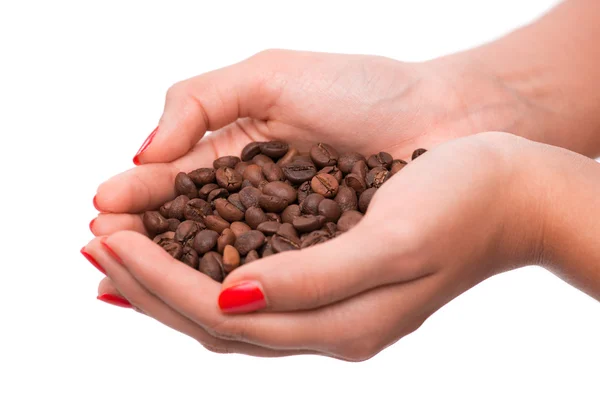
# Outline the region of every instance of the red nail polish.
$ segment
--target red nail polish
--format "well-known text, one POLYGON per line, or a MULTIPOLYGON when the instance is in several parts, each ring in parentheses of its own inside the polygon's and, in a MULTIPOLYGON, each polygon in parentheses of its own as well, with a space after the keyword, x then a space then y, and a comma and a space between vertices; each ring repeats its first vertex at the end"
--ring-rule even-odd
POLYGON ((106 238, 102 238, 101 241, 102 246, 103 246, 109 255, 118 262, 122 264, 123 264, 122 260, 106 242, 106 238))
POLYGON ((96 220, 96 218, 95 218, 91 220, 89 224, 89 228, 92 233, 93 233, 93 226, 96 220))
POLYGON ((101 212, 102 211, 99 206, 97 200, 97 196, 96 194, 93 198, 93 205, 96 209, 97 210, 101 212))
POLYGON ((255 311, 264 308, 266 305, 265 297, 258 285, 253 282, 243 282, 228 288, 221 292, 219 299, 219 306, 223 312, 230 313, 241 313, 255 311))
POLYGON ((103 294, 98 296, 97 299, 107 303, 113 305, 125 308, 133 308, 131 304, 125 299, 119 296, 112 294, 110 294, 106 293, 108 294, 103 294))
POLYGON ((158 131, 158 127, 156 127, 146 139, 141 146, 136 154, 133 159, 133 163, 136 165, 140 165, 141 164, 139 158, 142 153, 146 150, 151 143, 155 136, 158 131))
POLYGON ((103 267, 99 265, 99 264, 90 254, 85 251, 85 247, 83 247, 80 251, 83 256, 95 267, 101 272, 106 275, 106 272, 103 267))

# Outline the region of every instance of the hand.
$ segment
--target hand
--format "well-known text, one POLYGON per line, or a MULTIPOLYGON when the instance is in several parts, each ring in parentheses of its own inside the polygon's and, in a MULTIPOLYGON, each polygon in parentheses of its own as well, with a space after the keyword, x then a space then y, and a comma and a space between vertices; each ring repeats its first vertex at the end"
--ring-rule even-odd
MULTIPOLYGON (((222 286, 170 257, 141 233, 119 232, 92 241, 85 249, 106 269, 112 283, 106 281, 101 289, 120 293, 144 313, 198 340, 212 350, 270 356, 304 353, 316 353, 348 360, 367 359, 420 326, 428 316, 459 294, 495 273, 540 260, 544 212, 543 187, 528 175, 531 170, 526 163, 514 163, 515 159, 528 160, 545 146, 507 134, 487 133, 449 142, 424 154, 390 179, 376 194, 365 217, 354 229, 331 241, 302 251, 281 253, 249 264, 231 273, 222 285, 226 297, 241 283, 263 293, 266 308, 254 314, 223 314, 217 302, 222 286)), ((167 190, 156 183, 151 192, 167 190)))

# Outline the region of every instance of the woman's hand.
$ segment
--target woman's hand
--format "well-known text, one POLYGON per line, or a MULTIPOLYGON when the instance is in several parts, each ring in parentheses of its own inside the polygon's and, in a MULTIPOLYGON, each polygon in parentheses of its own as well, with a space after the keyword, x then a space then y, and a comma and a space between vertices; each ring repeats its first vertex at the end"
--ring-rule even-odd
MULTIPOLYGON (((169 326, 195 338, 211 350, 269 356, 303 353, 317 353, 348 360, 365 360, 416 329, 434 312, 456 296, 490 276, 510 268, 537 262, 542 253, 546 185, 532 178, 533 165, 545 154, 546 163, 554 158, 552 152, 540 150, 548 147, 507 134, 485 133, 449 142, 426 153, 391 178, 376 194, 365 217, 354 229, 329 242, 296 252, 286 252, 253 262, 231 273, 221 285, 172 258, 145 236, 137 222, 128 227, 125 220, 119 222, 135 232, 121 231, 94 240, 85 248, 106 271, 109 278, 101 285, 100 293, 119 293, 138 309, 169 326), (226 314, 219 307, 219 294, 222 305, 244 306, 248 309, 264 308, 254 314, 226 314)), ((160 179, 148 183, 149 193, 163 193, 169 189, 160 179)), ((141 191, 136 200, 141 205, 153 204, 141 191)), ((166 166, 146 166, 156 173, 166 166)), ((117 226, 117 216, 107 216, 117 226)))

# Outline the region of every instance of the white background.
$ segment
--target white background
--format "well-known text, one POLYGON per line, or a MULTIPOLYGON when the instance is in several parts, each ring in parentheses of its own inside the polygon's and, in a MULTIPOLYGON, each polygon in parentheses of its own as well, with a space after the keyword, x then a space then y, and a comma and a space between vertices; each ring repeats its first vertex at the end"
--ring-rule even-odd
POLYGON ((78 252, 92 238, 87 223, 96 215, 91 201, 99 182, 131 166, 131 158, 161 115, 165 90, 174 82, 236 61, 271 47, 324 51, 378 54, 404 60, 423 60, 489 41, 537 17, 557 2, 548 0, 367 1, 355 4, 347 2, 233 2, 217 1, 103 1, 3 1, 0 6, 0 142, 2 230, 0 298, 0 399, 338 399, 358 398, 455 399, 600 399, 600 304, 541 269, 531 267, 490 279, 442 308, 417 331, 369 361, 356 364, 310 356, 281 359, 257 359, 244 356, 211 354, 192 340, 134 312, 109 306, 96 300, 96 286, 101 276, 78 252))

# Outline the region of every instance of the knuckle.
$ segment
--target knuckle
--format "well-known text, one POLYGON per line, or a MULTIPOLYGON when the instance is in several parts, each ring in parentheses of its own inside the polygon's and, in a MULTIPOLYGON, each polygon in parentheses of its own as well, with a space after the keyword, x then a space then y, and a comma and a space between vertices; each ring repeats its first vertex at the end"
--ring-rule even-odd
POLYGON ((172 85, 167 89, 166 96, 167 100, 179 97, 186 94, 188 89, 188 86, 187 81, 181 81, 172 85))
POLYGON ((256 59, 260 61, 277 59, 281 57, 290 52, 291 51, 281 49, 273 48, 269 48, 271 49, 266 49, 259 52, 255 54, 252 58, 256 59))
POLYGON ((229 341, 243 341, 245 336, 244 331, 237 325, 225 319, 223 319, 205 328, 208 333, 216 338, 229 341))

